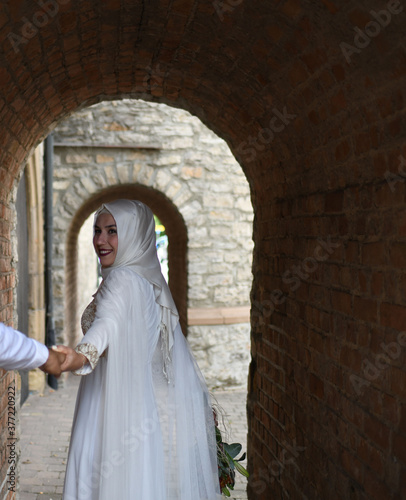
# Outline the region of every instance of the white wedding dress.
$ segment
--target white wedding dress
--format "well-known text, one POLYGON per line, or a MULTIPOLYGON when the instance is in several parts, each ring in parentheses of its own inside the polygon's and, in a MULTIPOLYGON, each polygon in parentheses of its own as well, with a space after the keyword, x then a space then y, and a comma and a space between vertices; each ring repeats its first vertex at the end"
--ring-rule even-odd
POLYGON ((85 312, 83 317, 85 334, 78 348, 91 362, 77 373, 83 374, 77 398, 65 480, 63 500, 216 500, 221 498, 219 490, 214 425, 209 392, 178 324, 175 329, 168 380, 164 373, 164 340, 161 334, 161 310, 155 299, 153 287, 147 280, 130 269, 112 269, 85 312))

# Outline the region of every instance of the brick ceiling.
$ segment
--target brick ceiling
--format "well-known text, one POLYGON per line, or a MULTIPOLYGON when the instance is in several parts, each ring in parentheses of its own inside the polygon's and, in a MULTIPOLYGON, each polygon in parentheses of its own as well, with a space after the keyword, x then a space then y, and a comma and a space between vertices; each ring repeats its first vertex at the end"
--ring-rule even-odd
POLYGON ((340 43, 354 44, 354 26, 364 27, 371 19, 370 10, 383 8, 381 2, 347 2, 328 0, 318 2, 293 0, 265 2, 260 0, 177 0, 173 1, 95 0, 14 0, 0 5, 0 116, 1 178, 7 190, 12 184, 15 172, 27 154, 56 124, 58 120, 80 107, 102 100, 128 96, 152 99, 189 110, 227 141, 243 166, 254 191, 263 187, 261 176, 274 163, 275 154, 283 159, 294 146, 298 153, 320 141, 320 126, 328 115, 334 119, 349 132, 346 122, 348 110, 356 103, 361 107, 371 91, 378 95, 395 78, 404 77, 403 29, 402 14, 392 15, 390 29, 383 27, 370 43, 374 45, 373 51, 367 46, 352 55, 351 63, 345 60, 340 43), (246 137, 255 138, 270 123, 275 109, 296 118, 293 125, 280 133, 272 148, 257 148, 253 162, 244 149, 246 137))

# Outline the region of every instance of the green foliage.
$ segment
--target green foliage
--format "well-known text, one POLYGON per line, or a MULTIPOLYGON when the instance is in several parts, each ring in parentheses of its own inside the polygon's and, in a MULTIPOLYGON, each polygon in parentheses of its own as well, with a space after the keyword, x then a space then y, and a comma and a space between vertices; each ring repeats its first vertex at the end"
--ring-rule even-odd
POLYGON ((220 488, 224 496, 229 497, 231 496, 230 491, 234 489, 235 481, 235 470, 246 477, 249 475, 247 471, 239 462, 244 461, 246 454, 244 453, 239 459, 235 458, 240 454, 242 447, 240 443, 234 443, 230 444, 223 442, 221 432, 217 425, 215 426, 216 433, 217 451, 218 469, 220 488))

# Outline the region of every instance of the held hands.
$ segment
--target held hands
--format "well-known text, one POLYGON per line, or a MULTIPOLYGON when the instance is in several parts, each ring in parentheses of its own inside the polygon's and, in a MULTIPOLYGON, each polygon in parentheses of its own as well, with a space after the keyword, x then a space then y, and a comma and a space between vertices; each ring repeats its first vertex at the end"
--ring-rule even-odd
POLYGON ((74 371, 79 369, 83 367, 88 361, 86 357, 82 354, 78 353, 73 349, 67 346, 59 345, 52 347, 54 351, 65 356, 64 362, 62 363, 61 368, 62 372, 69 371, 74 371))
POLYGON ((49 351, 49 355, 47 360, 42 366, 38 367, 43 371, 49 374, 56 376, 57 378, 61 376, 62 370, 62 366, 64 362, 66 357, 64 353, 55 351, 51 348, 49 351))

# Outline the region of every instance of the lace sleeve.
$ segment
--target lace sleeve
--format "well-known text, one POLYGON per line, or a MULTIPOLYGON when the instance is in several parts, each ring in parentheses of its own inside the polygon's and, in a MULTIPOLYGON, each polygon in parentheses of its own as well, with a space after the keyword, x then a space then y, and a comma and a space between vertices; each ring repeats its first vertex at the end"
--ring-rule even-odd
POLYGON ((97 348, 93 345, 89 343, 84 343, 78 345, 75 349, 76 352, 84 355, 88 360, 90 364, 85 364, 82 368, 71 372, 75 375, 86 375, 92 371, 93 371, 97 364, 99 360, 99 354, 97 348))

